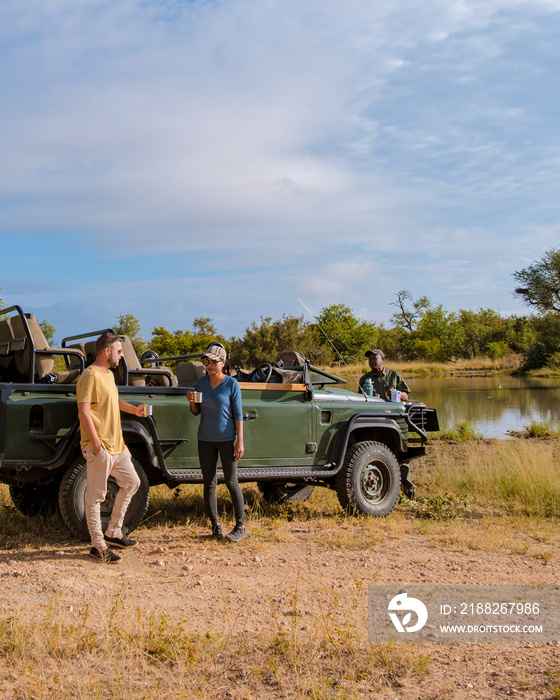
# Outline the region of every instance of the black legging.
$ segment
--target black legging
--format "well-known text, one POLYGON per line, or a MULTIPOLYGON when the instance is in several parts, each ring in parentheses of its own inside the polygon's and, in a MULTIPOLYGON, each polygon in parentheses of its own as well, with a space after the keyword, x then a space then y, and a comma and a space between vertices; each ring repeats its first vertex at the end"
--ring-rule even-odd
POLYGON ((204 489, 204 499, 207 513, 212 525, 216 525, 218 520, 216 490, 217 480, 217 462, 219 454, 224 475, 224 479, 232 500, 237 526, 244 526, 244 499, 237 478, 237 463, 234 459, 234 442, 209 442, 198 440, 198 447, 199 460, 203 477, 204 489))

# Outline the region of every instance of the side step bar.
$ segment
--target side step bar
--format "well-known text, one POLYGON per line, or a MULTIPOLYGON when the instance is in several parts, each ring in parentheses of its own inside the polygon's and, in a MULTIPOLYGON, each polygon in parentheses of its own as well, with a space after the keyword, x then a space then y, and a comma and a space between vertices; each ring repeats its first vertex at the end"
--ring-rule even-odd
MULTIPOLYGON (((237 472, 238 482, 262 481, 273 481, 282 480, 298 482, 302 482, 331 477, 337 472, 332 469, 314 469, 307 467, 269 467, 265 468, 238 468, 237 472)), ((166 469, 165 474, 169 480, 179 483, 203 483, 202 473, 200 469, 166 469)), ((222 470, 218 470, 217 474, 219 483, 223 483, 224 479, 222 470)))

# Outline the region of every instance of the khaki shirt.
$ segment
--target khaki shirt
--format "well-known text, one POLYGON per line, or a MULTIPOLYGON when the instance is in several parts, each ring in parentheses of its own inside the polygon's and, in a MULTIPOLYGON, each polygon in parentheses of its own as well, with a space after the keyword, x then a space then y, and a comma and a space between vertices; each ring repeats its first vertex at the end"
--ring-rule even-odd
MULTIPOLYGON (((113 373, 91 365, 79 377, 77 385, 77 403, 89 403, 92 417, 97 434, 104 449, 110 454, 120 454, 126 450, 122 432, 118 390, 116 386, 113 373)), ((81 428, 81 445, 82 449, 92 444, 85 433, 81 428)))
POLYGON ((407 384, 398 371, 384 368, 381 375, 377 376, 372 370, 361 377, 358 384, 362 388, 366 379, 370 378, 372 382, 374 394, 378 394, 385 399, 387 398, 387 392, 393 389, 406 392, 409 395, 410 390, 407 384))

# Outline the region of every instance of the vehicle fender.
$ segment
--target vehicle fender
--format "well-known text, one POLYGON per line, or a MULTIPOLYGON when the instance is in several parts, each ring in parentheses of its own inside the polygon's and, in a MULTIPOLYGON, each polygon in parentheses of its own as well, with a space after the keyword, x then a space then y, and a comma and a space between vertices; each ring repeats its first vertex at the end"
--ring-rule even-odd
POLYGON ((3 456, 6 431, 6 405, 9 398, 13 391, 11 388, 6 388, 2 387, 0 390, 0 463, 3 456))
POLYGON ((145 453, 150 464, 155 467, 159 467, 159 462, 150 432, 147 427, 138 421, 132 420, 122 420, 122 426, 123 436, 127 446, 137 446, 140 444, 145 453))
POLYGON ((390 442, 398 446, 398 452, 405 452, 407 448, 401 429, 394 418, 387 416, 373 416, 369 414, 356 414, 349 419, 344 430, 338 432, 341 436, 341 440, 336 446, 335 458, 338 468, 342 465, 352 434, 361 429, 373 428, 385 431, 390 435, 390 442))

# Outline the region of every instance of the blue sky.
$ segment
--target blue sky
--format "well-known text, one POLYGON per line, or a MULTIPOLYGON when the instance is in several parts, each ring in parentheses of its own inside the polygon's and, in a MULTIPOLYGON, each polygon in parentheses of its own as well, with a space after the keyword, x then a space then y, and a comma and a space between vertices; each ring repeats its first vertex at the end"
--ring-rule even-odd
POLYGON ((191 328, 195 316, 210 316, 221 334, 241 336, 252 321, 289 314, 308 316, 299 299, 316 315, 327 304, 344 303, 367 321, 388 322, 397 291, 407 288, 414 296, 427 295, 450 310, 492 308, 505 315, 529 313, 513 296, 513 274, 559 244, 559 139, 560 0, 261 0, 30 0, 0 4, 0 299, 20 306, 55 325, 59 342, 62 336, 110 326, 119 313, 133 313, 141 322, 146 339, 159 324, 171 330, 191 328))

